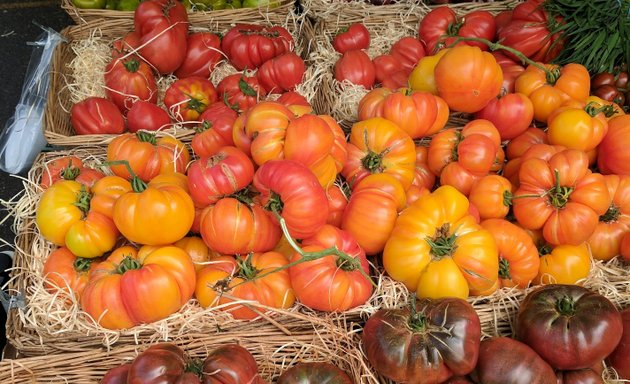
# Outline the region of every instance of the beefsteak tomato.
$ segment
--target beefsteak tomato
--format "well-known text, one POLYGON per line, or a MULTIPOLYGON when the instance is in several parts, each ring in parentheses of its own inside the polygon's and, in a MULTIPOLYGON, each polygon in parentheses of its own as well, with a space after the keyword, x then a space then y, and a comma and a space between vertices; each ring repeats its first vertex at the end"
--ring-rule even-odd
POLYGON ((166 111, 155 104, 145 101, 139 100, 134 102, 127 114, 127 125, 129 132, 135 133, 141 130, 156 131, 167 128, 171 125, 171 119, 166 111))
POLYGON ((277 384, 354 384, 353 380, 342 370, 333 364, 324 362, 316 363, 302 362, 290 368, 282 373, 278 379, 277 384))
POLYGON ((50 253, 46 259, 42 272, 45 282, 45 287, 47 291, 54 294, 60 290, 72 295, 75 299, 79 299, 90 278, 90 274, 96 264, 94 259, 81 258, 76 256, 65 247, 61 247, 50 253))
POLYGON ((186 55, 181 65, 174 73, 178 78, 195 77, 209 78, 216 65, 223 59, 223 54, 221 50, 221 38, 217 34, 208 32, 198 32, 187 35, 186 55))
POLYGON ((113 101, 124 115, 128 112, 136 101, 144 101, 156 104, 158 97, 157 83, 154 76, 153 71, 149 65, 136 56, 129 56, 129 57, 113 59, 106 67, 104 76, 105 82, 105 90, 108 98, 113 101))
POLYGON ((191 147, 197 156, 202 157, 208 157, 213 155, 224 146, 233 146, 234 142, 232 137, 233 125, 237 118, 237 112, 222 102, 218 102, 212 104, 200 117, 202 124, 195 128, 196 133, 191 142, 191 147))
POLYGON ((607 359, 609 363, 616 371, 619 375, 621 379, 630 380, 630 309, 627 309, 621 312, 623 323, 623 331, 621 340, 613 352, 609 355, 607 359))
POLYGON ((367 54, 362 50, 354 50, 344 53, 343 56, 334 64, 334 73, 335 79, 339 82, 347 81, 352 84, 362 86, 366 89, 371 89, 375 82, 376 78, 375 66, 367 54))
POLYGON ((189 121, 198 121, 201 114, 212 104, 218 100, 217 92, 211 81, 206 78, 198 77, 189 77, 175 81, 167 90, 164 97, 164 103, 167 109, 176 120, 184 122, 189 121))
POLYGON ((275 57, 263 63, 258 70, 256 75, 258 80, 267 93, 276 94, 280 94, 284 92, 294 90, 297 85, 301 83, 305 73, 306 67, 303 59, 293 52, 288 52, 275 57))
POLYGON ((89 97, 73 105, 70 112, 70 118, 71 124, 75 131, 78 135, 97 134, 120 134, 124 132, 125 128, 124 117, 116 105, 111 101, 107 99, 98 97, 89 97))
POLYGON ((223 78, 218 84, 217 89, 220 99, 230 106, 236 111, 240 113, 255 105, 266 93, 264 89, 255 76, 247 76, 243 73, 237 73, 223 78))
POLYGON ((252 70, 259 68, 262 64, 271 59, 282 54, 293 51, 294 47, 294 42, 290 33, 284 28, 280 26, 267 27, 259 25, 247 24, 237 24, 228 31, 222 39, 221 46, 223 51, 227 56, 235 68, 240 71, 246 69, 252 70))
MULTIPOLYGON (((490 41, 494 40, 496 29, 496 25, 494 17, 490 12, 482 10, 468 12, 464 17, 458 18, 455 12, 450 8, 445 6, 435 8, 424 16, 419 26, 419 38, 426 44, 427 52, 432 54, 446 47, 451 47, 458 37, 467 37, 482 38, 490 41)), ((459 45, 464 45, 476 46, 483 50, 488 50, 487 45, 483 43, 474 41, 463 41, 456 44, 459 45)))
POLYGON ((341 54, 343 54, 348 51, 355 50, 367 50, 370 45, 370 35, 368 29, 361 23, 355 23, 343 29, 333 39, 332 44, 334 49, 341 54))

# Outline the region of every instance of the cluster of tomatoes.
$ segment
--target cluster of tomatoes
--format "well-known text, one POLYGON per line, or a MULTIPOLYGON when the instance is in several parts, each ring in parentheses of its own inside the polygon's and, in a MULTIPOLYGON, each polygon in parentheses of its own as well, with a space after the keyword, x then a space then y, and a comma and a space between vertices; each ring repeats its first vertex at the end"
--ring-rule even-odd
POLYGON ((280 26, 266 27, 258 25, 240 24, 234 26, 221 38, 218 34, 207 32, 188 33, 188 16, 181 3, 169 0, 152 0, 143 2, 137 9, 134 15, 135 30, 114 42, 111 61, 105 69, 105 86, 107 98, 90 97, 74 105, 71 111, 71 122, 76 134, 121 134, 127 129, 131 132, 142 130, 157 130, 169 127, 173 121, 180 123, 198 122, 204 111, 220 100, 239 113, 269 94, 280 94, 294 89, 302 80, 305 70, 305 62, 294 52, 295 44, 290 32, 280 26), (212 72, 225 58, 239 72, 225 77, 215 86, 209 78, 212 72), (156 76, 172 74, 178 78, 166 91, 163 98, 164 108, 157 105, 159 93, 156 76))
POLYGON ((573 285, 546 285, 529 293, 521 303, 514 322, 515 338, 493 337, 481 341, 480 319, 471 305, 462 299, 450 298, 413 300, 407 307, 396 309, 381 309, 368 319, 363 329, 363 348, 370 363, 379 374, 395 382, 431 384, 471 384, 506 383, 553 384, 604 383, 602 376, 605 358, 609 366, 616 369, 621 378, 628 378, 630 373, 630 309, 620 313, 608 299, 585 288, 573 285))
MULTIPOLYGON (((260 377, 257 363, 251 353, 245 348, 237 344, 225 344, 211 351, 202 361, 191 357, 179 347, 170 343, 163 343, 151 346, 139 354, 132 362, 110 369, 102 379, 101 384, 141 383, 158 380, 167 380, 171 382, 194 384, 211 384, 215 383, 232 384, 244 383, 253 384, 266 384, 265 380, 260 377)), ((301 362, 284 371, 278 378, 276 382, 280 384, 305 383, 321 383, 332 382, 342 384, 352 384, 353 382, 344 371, 330 363, 311 363, 301 362)))

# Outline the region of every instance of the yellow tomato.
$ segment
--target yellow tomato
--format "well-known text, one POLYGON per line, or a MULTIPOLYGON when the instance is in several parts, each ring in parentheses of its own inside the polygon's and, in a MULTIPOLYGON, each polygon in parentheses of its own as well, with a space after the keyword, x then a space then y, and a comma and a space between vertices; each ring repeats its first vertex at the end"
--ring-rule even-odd
POLYGON ((409 79, 409 85, 412 90, 417 91, 423 91, 432 93, 434 95, 438 95, 438 91, 435 83, 434 70, 438 62, 441 58, 449 49, 443 49, 436 54, 431 56, 426 56, 421 59, 411 73, 409 79))
POLYGON ((591 260, 590 251, 586 243, 577 246, 571 245, 560 245, 550 250, 544 249, 540 252, 542 255, 538 275, 534 282, 537 284, 575 284, 580 280, 586 278, 589 274, 591 267, 591 260))

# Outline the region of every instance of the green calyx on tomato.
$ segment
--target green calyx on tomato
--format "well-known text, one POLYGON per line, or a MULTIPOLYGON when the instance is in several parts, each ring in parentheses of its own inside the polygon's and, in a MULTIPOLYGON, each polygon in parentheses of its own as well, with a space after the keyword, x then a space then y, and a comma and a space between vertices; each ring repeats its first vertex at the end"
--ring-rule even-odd
POLYGON ((94 260, 94 259, 90 258, 87 258, 77 257, 75 261, 73 262, 73 266, 74 270, 78 273, 86 272, 89 271, 90 267, 94 260))
POLYGON ((377 153, 369 150, 367 155, 361 160, 364 168, 370 171, 370 173, 380 173, 383 171, 382 160, 384 153, 377 153))
POLYGON ((409 304, 411 309, 409 318, 408 323, 409 328, 414 332, 419 333, 425 333, 429 325, 427 315, 422 311, 418 312, 417 305, 417 298, 415 293, 413 293, 410 300, 409 304))
POLYGON ((200 100, 197 99, 190 95, 188 95, 190 98, 187 104, 188 109, 193 110, 199 113, 200 115, 206 109, 207 105, 200 100))
POLYGON ((138 260, 130 256, 126 256, 117 266, 115 272, 116 273, 121 275, 127 272, 127 271, 140 269, 143 265, 138 260))
POLYGON ((248 207, 250 207, 254 202, 254 198, 258 193, 251 189, 250 186, 248 186, 228 196, 234 198, 240 202, 248 207))
MULTIPOLYGON (((132 178, 130 182, 133 192, 138 193, 142 192, 147 189, 148 185, 136 174, 127 160, 117 160, 113 161, 104 162, 103 166, 124 165, 132 178)), ((136 134, 139 140, 144 141, 150 142, 150 137, 152 135, 154 142, 151 143, 156 146, 155 135, 147 132, 140 131, 136 134)))
POLYGON ((139 70, 140 64, 139 60, 135 59, 129 59, 124 62, 124 66, 127 71, 131 73, 134 73, 139 70))
POLYGON ((212 122, 208 121, 209 120, 204 120, 203 122, 195 127, 194 130, 197 133, 201 133, 208 130, 212 128, 213 126, 212 122))
POLYGON ((79 176, 81 172, 80 168, 73 166, 71 160, 69 164, 66 168, 62 170, 60 175, 62 179, 67 180, 75 180, 79 176))
POLYGON ((139 141, 149 143, 153 145, 157 145, 157 139, 155 134, 153 133, 142 131, 140 131, 136 133, 136 135, 139 141))
POLYGON ((576 314, 575 301, 569 296, 563 296, 561 299, 557 300, 556 307, 557 311, 563 316, 572 316, 576 314))
POLYGON ((567 186, 562 186, 558 183, 560 183, 559 171, 555 170, 556 185, 548 191, 547 190, 549 202, 552 206, 559 209, 562 208, 567 204, 574 189, 574 188, 567 186))
POLYGON ((605 214, 600 216, 599 219, 600 222, 609 223, 617 221, 620 215, 621 215, 621 211, 619 207, 614 204, 611 204, 605 214))
POLYGON ((457 236, 454 234, 449 234, 450 230, 450 223, 444 223, 441 227, 437 228, 433 238, 426 237, 425 240, 429 245, 431 249, 431 254, 434 259, 439 260, 444 257, 452 255, 456 251, 457 247, 455 243, 457 236))
POLYGON ((239 86, 240 91, 245 95, 254 97, 258 94, 255 89, 248 84, 244 79, 245 78, 241 77, 238 84, 239 86))
POLYGON ((252 260, 253 253, 249 253, 244 260, 239 258, 236 259, 239 270, 239 276, 245 280, 249 281, 255 279, 260 271, 255 268, 252 264, 251 258, 252 260))
POLYGON ((90 203, 92 195, 86 190, 85 186, 82 186, 80 191, 77 195, 77 200, 72 204, 77 207, 82 211, 84 216, 86 215, 90 208, 90 203))
POLYGON ((76 7, 86 9, 104 9, 108 1, 104 0, 72 0, 73 3, 76 7))
POLYGON ((510 264, 508 260, 503 258, 500 258, 499 263, 499 278, 507 280, 511 279, 510 268, 510 264))
POLYGON ((600 113, 602 113, 607 117, 611 117, 613 116, 615 112, 615 108, 611 105, 604 105, 600 107, 597 107, 597 103, 591 102, 586 105, 584 109, 586 113, 587 113, 592 117, 594 117, 600 113))
POLYGON ((266 209, 276 214, 280 214, 284 208, 284 204, 279 194, 275 192, 271 192, 271 196, 270 196, 269 200, 265 206, 265 210, 266 209))

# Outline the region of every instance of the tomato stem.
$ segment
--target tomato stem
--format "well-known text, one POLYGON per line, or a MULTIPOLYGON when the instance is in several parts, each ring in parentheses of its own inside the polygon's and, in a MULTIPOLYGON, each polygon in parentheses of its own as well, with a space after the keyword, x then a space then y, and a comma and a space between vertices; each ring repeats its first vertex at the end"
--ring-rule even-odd
POLYGON ((609 223, 617 221, 620 215, 621 215, 621 211, 620 208, 613 203, 609 207, 605 214, 600 216, 599 219, 600 222, 609 223))
POLYGON ((502 279, 507 280, 511 279, 510 266, 510 262, 506 259, 501 257, 499 260, 499 277, 502 279))
POLYGON ((512 205, 512 201, 514 197, 512 193, 508 190, 505 190, 503 193, 503 205, 507 207, 509 207, 512 205))
POLYGON ((270 197, 266 205, 265 204, 265 209, 275 213, 278 212, 282 212, 283 208, 283 202, 280 195, 275 192, 271 191, 270 197))
POLYGON ((130 256, 126 256, 117 266, 115 270, 117 274, 123 274, 128 271, 140 269, 143 265, 138 260, 133 258, 130 256))
POLYGON ((411 314, 408 321, 408 325, 412 331, 417 332, 424 332, 427 327, 427 322, 428 320, 424 312, 419 312, 417 308, 417 296, 415 292, 411 295, 410 302, 409 301, 410 311, 411 314))
POLYGON ((200 114, 206 109, 207 105, 200 100, 190 95, 186 95, 190 97, 187 103, 187 108, 196 112, 200 114))
POLYGON ((243 204, 249 207, 253 204, 254 200, 253 200, 255 196, 257 193, 250 188, 250 186, 248 186, 228 196, 234 198, 243 204))
POLYGON ((585 107, 584 109, 591 117, 595 117, 598 113, 603 113, 605 117, 611 117, 615 112, 614 107, 611 105, 604 105, 598 108, 597 103, 593 102, 589 102, 585 107))
POLYGON ((185 369, 185 373, 186 372, 192 373, 201 378, 203 374, 203 360, 199 359, 192 359, 187 362, 185 369))
POLYGON ((557 300, 556 307, 557 311, 562 315, 567 316, 571 316, 575 315, 576 311, 575 304, 575 300, 572 298, 568 296, 563 296, 561 299, 557 300))
POLYGON ((81 189, 77 195, 77 198, 73 205, 79 208, 82 212, 84 217, 86 216, 89 211, 90 207, 90 203, 92 195, 88 192, 86 188, 82 184, 81 189))
POLYGON ((236 259, 239 269, 239 273, 242 278, 246 280, 250 281, 255 279, 259 271, 253 266, 251 260, 253 256, 253 253, 249 253, 245 259, 238 258, 236 259))
POLYGON ((72 165, 72 160, 69 160, 68 166, 63 169, 60 175, 62 179, 67 180, 76 180, 76 178, 80 175, 81 171, 81 169, 72 165))
POLYGON ((157 138, 155 133, 144 131, 137 131, 136 134, 137 139, 142 142, 145 142, 149 143, 153 145, 157 145, 157 138))
POLYGON ((147 189, 148 185, 134 172, 127 160, 114 160, 112 161, 108 161, 99 166, 102 167, 106 166, 110 167, 113 165, 124 165, 131 177, 131 181, 132 190, 137 193, 142 192, 147 189))
POLYGON ((201 133, 206 131, 212 128, 213 126, 212 122, 205 120, 203 120, 203 122, 195 127, 194 130, 197 133, 201 133))
POLYGON ((431 249, 431 253, 433 258, 439 260, 446 256, 451 256, 456 250, 458 246, 454 243, 457 237, 454 233, 449 235, 450 229, 450 223, 444 223, 441 227, 437 228, 433 238, 427 237, 426 236, 425 240, 429 245, 431 249))
POLYGON ((564 207, 568 203, 570 196, 573 191, 573 188, 568 186, 560 186, 560 177, 558 169, 554 170, 555 179, 555 185, 552 189, 548 191, 549 201, 555 208, 560 209, 564 207))
POLYGON ((79 257, 77 257, 73 264, 73 267, 76 272, 79 273, 87 272, 89 269, 94 259, 85 258, 79 257))
POLYGON ((140 66, 140 62, 136 59, 131 59, 124 61, 124 63, 123 64, 127 71, 131 73, 134 73, 138 71, 140 66))
POLYGON ((466 41, 473 41, 480 42, 486 44, 491 51, 502 50, 508 51, 516 56, 524 62, 530 65, 532 65, 544 72, 546 75, 546 79, 549 84, 555 84, 560 75, 559 70, 551 70, 539 63, 532 60, 526 56, 521 52, 511 47, 509 47, 499 43, 494 43, 486 39, 477 37, 459 37, 448 47, 455 47, 459 42, 466 41))

